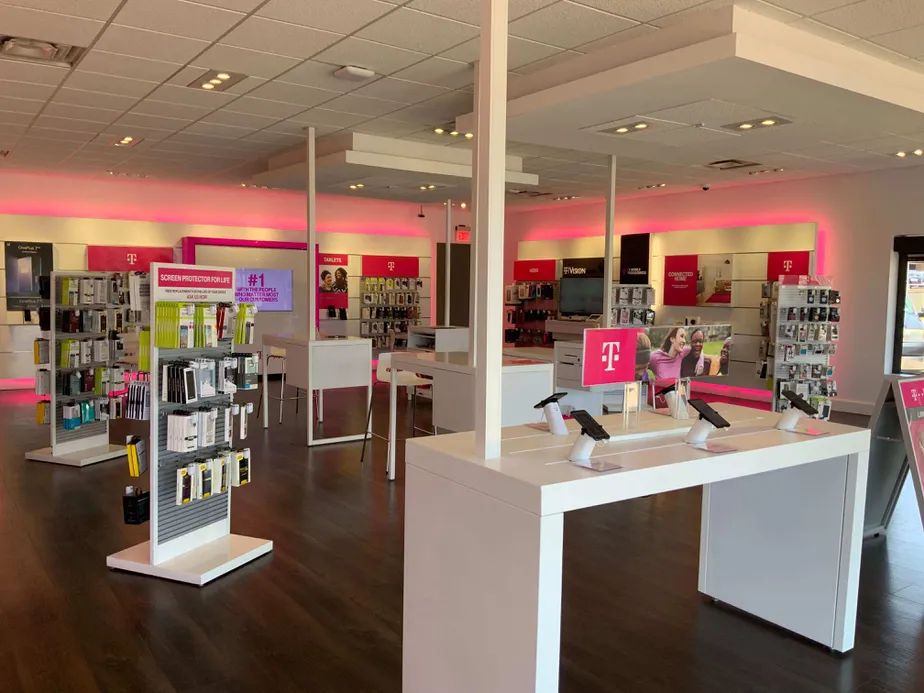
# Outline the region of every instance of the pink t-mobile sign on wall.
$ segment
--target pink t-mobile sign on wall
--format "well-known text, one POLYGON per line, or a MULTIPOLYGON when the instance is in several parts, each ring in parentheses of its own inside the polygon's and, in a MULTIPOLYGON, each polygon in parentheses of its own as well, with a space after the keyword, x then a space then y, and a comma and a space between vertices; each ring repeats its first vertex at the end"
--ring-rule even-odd
POLYGON ((603 328, 584 330, 584 340, 582 374, 582 385, 586 387, 631 382, 635 380, 636 351, 638 329, 603 328))

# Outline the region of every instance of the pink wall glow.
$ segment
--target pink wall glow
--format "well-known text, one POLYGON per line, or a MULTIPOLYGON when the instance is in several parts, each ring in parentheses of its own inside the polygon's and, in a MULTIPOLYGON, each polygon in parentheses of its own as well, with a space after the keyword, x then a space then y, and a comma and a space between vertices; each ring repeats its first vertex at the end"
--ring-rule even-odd
MULTIPOLYGON (((0 214, 83 218, 261 228, 302 231, 306 228, 306 195, 297 192, 242 188, 238 186, 210 186, 145 180, 105 179, 6 171, 0 173, 0 214)), ((426 219, 418 219, 419 205, 342 196, 318 195, 317 226, 319 232, 356 233, 439 238, 445 235, 445 218, 441 205, 426 206, 426 219)), ((457 223, 469 223, 469 213, 456 210, 457 223)))

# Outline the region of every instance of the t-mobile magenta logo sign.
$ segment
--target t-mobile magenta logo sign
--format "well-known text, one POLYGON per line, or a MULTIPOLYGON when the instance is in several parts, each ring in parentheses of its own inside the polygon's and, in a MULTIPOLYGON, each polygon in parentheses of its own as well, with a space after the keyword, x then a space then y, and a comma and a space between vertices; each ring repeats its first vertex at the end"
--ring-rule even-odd
POLYGON ((783 262, 784 270, 788 272, 792 269, 793 265, 793 261, 791 260, 784 260, 783 262))
POLYGON ((615 342, 611 341, 603 343, 603 348, 602 361, 605 365, 604 370, 608 372, 616 370, 615 366, 619 360, 620 342, 615 342))

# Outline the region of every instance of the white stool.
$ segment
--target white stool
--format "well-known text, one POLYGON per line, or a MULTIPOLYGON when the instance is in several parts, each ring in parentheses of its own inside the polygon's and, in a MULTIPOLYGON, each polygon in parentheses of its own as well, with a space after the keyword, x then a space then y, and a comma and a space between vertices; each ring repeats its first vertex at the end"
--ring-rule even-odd
MULTIPOLYGON (((397 371, 394 375, 399 387, 413 388, 412 421, 412 436, 418 431, 429 433, 429 431, 416 428, 417 388, 421 386, 432 385, 432 380, 421 377, 409 371, 397 371)), ((376 385, 383 384, 387 386, 391 384, 392 372, 391 364, 392 352, 379 353, 376 374, 376 381, 373 385, 373 390, 376 385)), ((370 435, 390 443, 390 437, 382 436, 371 431, 371 422, 374 400, 374 395, 370 401, 370 405, 367 415, 366 428, 370 435)), ((364 463, 364 458, 368 437, 365 437, 361 457, 361 463, 364 463)))
MULTIPOLYGON (((284 402, 294 400, 296 404, 296 413, 298 413, 299 407, 299 401, 307 398, 307 393, 304 395, 300 395, 301 390, 297 387, 295 397, 284 397, 284 391, 286 380, 286 349, 270 345, 267 360, 267 369, 272 361, 281 361, 281 380, 279 396, 278 397, 268 394, 268 399, 279 401, 279 424, 283 423, 284 402)), ((259 416, 262 406, 263 397, 260 397, 258 403, 257 416, 259 416)), ((316 392, 314 398, 316 403, 318 396, 316 392)))

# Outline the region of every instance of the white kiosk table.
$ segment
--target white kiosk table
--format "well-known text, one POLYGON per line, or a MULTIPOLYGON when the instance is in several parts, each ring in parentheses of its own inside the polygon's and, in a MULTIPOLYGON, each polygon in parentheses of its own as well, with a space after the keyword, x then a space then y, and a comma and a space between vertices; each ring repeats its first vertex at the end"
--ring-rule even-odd
POLYGON ((359 387, 367 388, 367 408, 372 396, 372 339, 349 337, 328 337, 319 335, 320 339, 310 340, 308 334, 265 334, 262 338, 262 368, 263 426, 268 429, 269 421, 268 368, 269 346, 286 349, 286 383, 307 391, 309 400, 306 407, 308 420, 307 446, 311 446, 362 440, 368 435, 368 431, 361 433, 329 438, 314 438, 312 390, 319 391, 319 421, 323 420, 323 390, 359 387), (311 375, 311 384, 309 389, 309 368, 311 375))
MULTIPOLYGON (((474 369, 468 365, 469 355, 465 352, 408 352, 394 354, 392 358, 392 373, 402 370, 429 376, 433 379, 433 401, 432 420, 435 427, 451 431, 471 431, 474 427, 474 369)), ((553 392, 553 364, 529 359, 503 358, 502 383, 504 395, 502 403, 502 420, 504 425, 511 426, 540 421, 543 413, 533 406, 553 392)), ((395 480, 397 383, 393 377, 390 384, 389 439, 387 466, 389 479, 395 480)))
POLYGON ((775 430, 776 414, 720 404, 717 409, 733 426, 712 435, 738 451, 714 455, 683 443, 683 433, 692 424, 642 412, 636 428, 624 431, 622 414, 600 418, 612 440, 591 455, 622 465, 621 469, 598 474, 565 461, 577 432, 565 437, 537 436, 532 429, 504 432, 501 458, 487 461, 475 457, 474 432, 416 439, 407 445, 403 665, 403 693, 551 693, 558 690, 564 514, 569 511, 700 485, 704 486, 698 591, 843 653, 853 648, 870 438, 870 431, 826 422, 811 422, 829 435, 813 437, 775 430))

